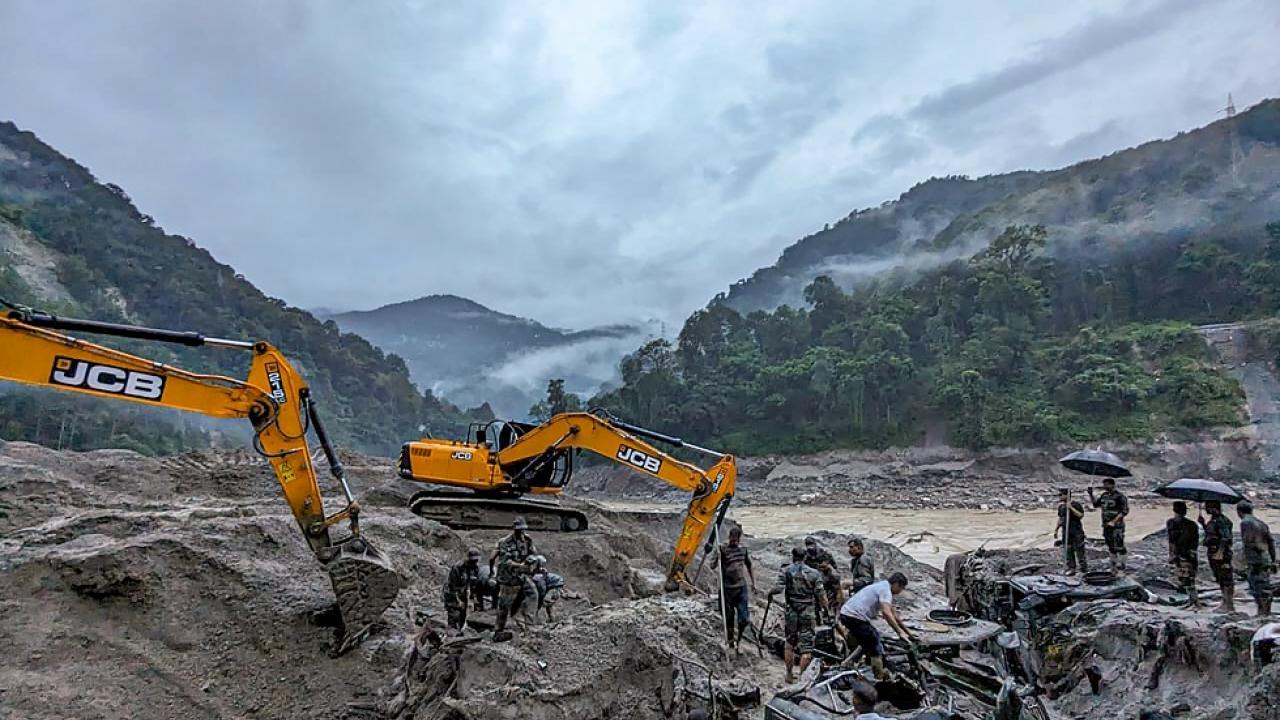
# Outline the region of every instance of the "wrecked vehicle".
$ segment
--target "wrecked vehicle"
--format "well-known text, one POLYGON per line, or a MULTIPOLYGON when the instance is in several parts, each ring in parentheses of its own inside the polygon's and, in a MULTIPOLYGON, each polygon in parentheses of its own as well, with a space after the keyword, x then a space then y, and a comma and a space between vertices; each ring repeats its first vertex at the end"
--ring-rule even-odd
POLYGON ((955 610, 937 609, 930 611, 926 620, 906 619, 917 640, 910 644, 888 636, 884 640, 887 677, 877 681, 868 669, 855 667, 856 657, 846 651, 838 635, 819 634, 813 663, 798 684, 777 693, 766 707, 766 717, 781 720, 808 720, 857 717, 850 693, 862 681, 874 686, 880 703, 891 710, 894 717, 924 720, 931 718, 974 720, 996 717, 1005 720, 1040 720, 1048 718, 1030 686, 1023 684, 1012 674, 1006 645, 1016 645, 1016 635, 1005 631, 1001 625, 955 610))

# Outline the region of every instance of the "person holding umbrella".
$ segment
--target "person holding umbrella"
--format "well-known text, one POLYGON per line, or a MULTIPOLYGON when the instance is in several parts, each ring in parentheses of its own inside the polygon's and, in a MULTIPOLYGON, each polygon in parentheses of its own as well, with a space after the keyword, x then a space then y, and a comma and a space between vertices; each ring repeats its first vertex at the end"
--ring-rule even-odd
POLYGON ((1096 498, 1093 493, 1093 486, 1087 489, 1092 506, 1101 509, 1102 532, 1108 551, 1112 571, 1123 572, 1126 568, 1125 519, 1129 513, 1129 504, 1126 496, 1116 489, 1116 480, 1110 476, 1103 480, 1103 492, 1096 498))
POLYGON ((1068 488, 1061 488, 1059 492, 1058 521, 1055 530, 1055 541, 1062 534, 1061 543, 1064 547, 1066 562, 1066 574, 1070 576, 1076 574, 1077 564, 1082 574, 1088 572, 1086 552, 1086 539, 1082 519, 1084 515, 1084 509, 1080 502, 1070 500, 1070 492, 1068 488))
POLYGON ((1204 507, 1211 517, 1206 521, 1203 517, 1197 518, 1204 528, 1204 544, 1212 573, 1222 591, 1223 601, 1216 609, 1226 613, 1234 612, 1234 579, 1232 567, 1233 551, 1233 523, 1223 514, 1221 502, 1216 499, 1205 502, 1204 507))
POLYGON ((1276 550, 1274 540, 1268 526, 1253 514, 1253 506, 1248 500, 1241 500, 1236 507, 1240 520, 1243 550, 1248 569, 1248 584, 1250 592, 1256 603, 1258 616, 1270 616, 1272 599, 1271 579, 1276 563, 1276 550))

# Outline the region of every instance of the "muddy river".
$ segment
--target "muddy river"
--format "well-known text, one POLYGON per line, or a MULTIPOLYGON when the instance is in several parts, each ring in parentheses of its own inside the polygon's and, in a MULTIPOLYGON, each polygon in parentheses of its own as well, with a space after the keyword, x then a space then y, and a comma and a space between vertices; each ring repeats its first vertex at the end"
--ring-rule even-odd
MULTIPOLYGON (((941 568, 947 555, 980 547, 1014 549, 1052 547, 1056 517, 1052 509, 982 511, 946 509, 928 510, 882 510, 860 507, 750 505, 733 507, 728 516, 742 525, 747 533, 760 537, 777 538, 819 530, 864 535, 894 544, 919 561, 941 568)), ((1154 507, 1133 507, 1127 523, 1127 535, 1132 542, 1162 528, 1172 513, 1166 506, 1154 507)), ((606 505, 615 509, 679 511, 679 506, 609 501, 606 505)), ((1099 514, 1095 511, 1085 515, 1085 530, 1090 537, 1101 537, 1099 514)), ((1280 528, 1280 509, 1260 509, 1257 514, 1274 529, 1280 528)), ((1229 514, 1234 523, 1236 519, 1233 509, 1229 514)))

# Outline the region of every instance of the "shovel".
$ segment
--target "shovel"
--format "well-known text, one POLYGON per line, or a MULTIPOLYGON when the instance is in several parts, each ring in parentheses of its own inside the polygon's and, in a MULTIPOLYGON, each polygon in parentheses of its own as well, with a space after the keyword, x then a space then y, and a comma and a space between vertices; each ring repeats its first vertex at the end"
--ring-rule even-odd
POLYGON ((757 648, 759 657, 763 657, 763 646, 764 638, 763 633, 772 603, 772 595, 768 595, 767 600, 766 607, 761 619, 756 639, 757 648))

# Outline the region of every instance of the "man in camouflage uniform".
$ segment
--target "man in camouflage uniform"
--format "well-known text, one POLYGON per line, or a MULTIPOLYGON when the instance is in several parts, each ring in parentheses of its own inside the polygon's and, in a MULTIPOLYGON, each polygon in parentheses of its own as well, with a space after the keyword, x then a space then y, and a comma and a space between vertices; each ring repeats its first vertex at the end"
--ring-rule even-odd
POLYGON ((1062 487, 1059 492, 1058 521, 1055 531, 1055 540, 1061 535, 1061 543, 1064 547, 1066 571, 1066 576, 1075 575, 1078 567, 1081 574, 1088 573, 1086 538, 1082 521, 1084 509, 1080 502, 1070 500, 1070 490, 1062 487))
POLYGON ((876 578, 875 569, 873 562, 869 555, 865 552, 864 541, 858 537, 852 537, 848 542, 848 552, 851 558, 851 579, 849 597, 863 588, 875 582, 876 578))
POLYGON ((1187 504, 1182 501, 1174 501, 1173 506, 1174 517, 1169 519, 1166 524, 1169 553, 1169 562, 1173 566, 1177 580, 1188 596, 1191 606, 1195 608, 1200 607, 1196 582, 1198 563, 1199 531, 1196 523, 1187 518, 1187 504))
POLYGON ((1198 519, 1204 528, 1204 543, 1212 573, 1222 592, 1223 602, 1215 609, 1225 612, 1234 612, 1234 579, 1232 566, 1233 552, 1233 526, 1230 520, 1223 514, 1220 501, 1207 501, 1204 506, 1210 517, 1207 521, 1202 517, 1198 519))
POLYGON ((511 633, 505 629, 510 615, 518 610, 522 601, 537 602, 537 589, 531 578, 534 567, 530 562, 530 557, 537 554, 533 541, 526 533, 528 526, 523 517, 517 517, 513 523, 513 532, 498 543, 495 555, 499 587, 498 610, 494 635, 494 640, 499 642, 511 639, 511 633))
POLYGON ((1108 550, 1112 571, 1122 572, 1126 569, 1125 520, 1129 512, 1129 504, 1126 496, 1116 490, 1116 480, 1109 477, 1103 480, 1103 492, 1095 499, 1092 487, 1088 488, 1088 493, 1092 506, 1100 509, 1103 535, 1108 550))
POLYGON ((822 576, 818 571, 805 564, 805 550, 798 547, 792 550, 792 563, 781 572, 778 586, 769 591, 771 597, 780 592, 784 593, 786 642, 784 650, 787 683, 794 682, 793 670, 798 661, 801 673, 807 668, 812 658, 818 607, 826 608, 826 596, 822 589, 822 576))
POLYGON ((1236 506, 1241 525, 1241 534, 1244 557, 1248 568, 1248 587, 1258 609, 1257 616, 1266 616, 1271 614, 1272 595, 1272 575, 1275 571, 1276 559, 1276 550, 1274 540, 1268 526, 1254 515, 1252 503, 1242 499, 1236 506))
POLYGON ((750 590, 756 588, 751 557, 747 549, 741 545, 742 529, 736 525, 730 528, 728 535, 728 543, 718 547, 712 561, 712 568, 720 568, 723 591, 722 602, 725 614, 725 623, 728 643, 731 649, 737 649, 741 641, 745 628, 750 624, 749 615, 750 590))
POLYGON ((805 564, 822 574, 822 588, 827 597, 827 609, 832 611, 839 606, 840 580, 833 555, 819 544, 817 538, 809 535, 805 540, 805 564))
POLYGON ((479 576, 479 567, 481 554, 478 549, 472 548, 468 550, 466 559, 454 564, 450 569, 442 592, 448 627, 461 630, 465 624, 470 593, 479 576))

